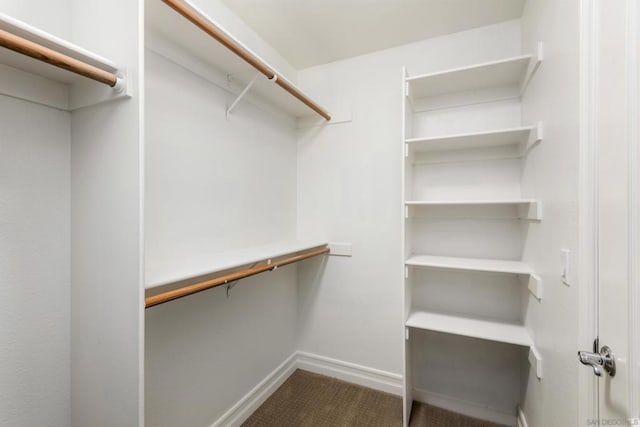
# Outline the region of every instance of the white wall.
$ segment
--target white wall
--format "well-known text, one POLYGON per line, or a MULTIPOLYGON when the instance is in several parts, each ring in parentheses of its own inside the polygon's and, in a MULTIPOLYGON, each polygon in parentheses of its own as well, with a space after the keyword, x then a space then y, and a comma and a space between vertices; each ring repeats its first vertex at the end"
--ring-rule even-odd
POLYGON ((68 113, 0 95, 0 213, 0 326, 0 425, 21 427, 50 425, 63 426, 69 425, 70 404, 69 363, 70 341, 69 322, 70 178, 70 117, 68 113))
MULTIPOLYGON (((226 120, 225 109, 233 95, 154 53, 146 51, 146 195, 145 199, 146 249, 146 281, 156 282, 163 279, 162 274, 185 260, 219 252, 296 238, 296 130, 290 124, 243 101, 226 120)), ((222 287, 146 310, 146 426, 209 426, 295 351, 296 317, 296 266, 288 267, 240 281, 226 298, 226 289, 222 287)))
POLYGON ((17 0, 0 0, 0 11, 5 14, 61 38, 70 40, 71 36, 71 7, 73 0, 31 0, 27 1, 17 0))
MULTIPOLYGON (((69 328, 70 244, 70 117, 68 113, 0 95, 0 225, 0 334, 0 426, 70 425, 70 332, 69 328)), ((24 2, 12 0, 1 0, 0 10, 8 15, 61 37, 70 37, 70 0, 24 2)))
POLYGON ((76 0, 72 8, 73 41, 108 58, 127 70, 134 97, 76 110, 71 115, 71 219, 71 426, 135 426, 141 424, 142 292, 141 224, 142 168, 140 63, 141 59, 141 1, 122 0, 106 2, 98 0, 76 0))
POLYGON ((575 360, 578 347, 578 290, 580 286, 573 275, 571 286, 567 286, 560 281, 560 248, 570 248, 574 273, 578 268, 578 221, 579 114, 579 24, 580 4, 578 0, 561 1, 539 0, 527 3, 523 17, 523 50, 532 50, 538 41, 544 42, 545 59, 523 99, 523 119, 528 120, 543 120, 545 130, 544 141, 528 155, 523 174, 523 195, 539 197, 544 203, 544 219, 538 224, 530 224, 523 257, 532 264, 544 282, 544 298, 540 304, 531 298, 527 308, 527 321, 543 359, 544 378, 539 382, 531 372, 528 379, 524 409, 530 426, 571 426, 580 424, 577 415, 578 377, 579 366, 575 360))
POLYGON ((401 182, 402 66, 406 66, 412 75, 501 58, 520 53, 519 20, 454 34, 304 70, 298 74, 301 86, 318 95, 319 102, 351 105, 352 122, 304 130, 300 133, 298 152, 298 233, 300 238, 314 238, 353 243, 353 258, 333 258, 321 276, 314 270, 301 268, 299 276, 299 346, 301 350, 395 373, 402 373, 402 307, 400 278, 402 274, 401 222, 402 218, 401 182))

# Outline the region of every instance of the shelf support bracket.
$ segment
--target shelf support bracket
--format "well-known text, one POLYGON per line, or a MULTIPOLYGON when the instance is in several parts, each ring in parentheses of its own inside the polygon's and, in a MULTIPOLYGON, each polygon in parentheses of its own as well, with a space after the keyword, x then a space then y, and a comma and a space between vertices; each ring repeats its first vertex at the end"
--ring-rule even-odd
POLYGON ((529 349, 528 359, 531 366, 534 369, 536 377, 541 380, 543 376, 542 357, 539 351, 534 347, 536 346, 531 346, 529 349))
POLYGON ((528 275, 521 275, 520 278, 523 285, 526 285, 530 293, 539 301, 541 301, 543 296, 543 286, 541 277, 536 274, 532 273, 528 275))
POLYGON ((519 91, 521 97, 523 95, 527 87, 533 76, 544 59, 544 48, 542 42, 538 42, 536 52, 534 57, 529 65, 524 78, 520 86, 519 91))
POLYGON ((543 210, 542 201, 536 200, 526 204, 518 206, 518 218, 533 221, 542 221, 543 215, 543 210))
MULTIPOLYGON (((241 279, 239 279, 231 282, 229 282, 225 280, 224 284, 226 285, 226 297, 229 299, 231 290, 235 287, 235 285, 239 283, 241 279)), ((252 264, 249 268, 251 269, 256 267, 258 263, 257 262, 252 264)), ((267 264, 271 264, 271 259, 269 259, 267 263, 267 264)))
POLYGON ((543 122, 539 121, 534 129, 530 133, 528 138, 520 146, 518 156, 524 156, 535 146, 542 142, 544 138, 544 131, 543 122))
POLYGON ((229 116, 233 110, 255 83, 260 73, 256 73, 249 83, 246 86, 227 109, 226 112, 226 118, 228 119, 229 116))

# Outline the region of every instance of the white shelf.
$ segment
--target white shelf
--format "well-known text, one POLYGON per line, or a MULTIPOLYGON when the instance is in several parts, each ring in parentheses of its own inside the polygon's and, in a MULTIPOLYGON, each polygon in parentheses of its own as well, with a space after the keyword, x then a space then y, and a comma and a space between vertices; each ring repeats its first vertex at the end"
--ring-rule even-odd
MULTIPOLYGON (((115 92, 112 88, 79 75, 7 49, 0 47, 0 93, 13 97, 34 102, 64 110, 71 110, 118 98, 129 96, 128 88, 121 92, 115 92)), ((110 60, 4 14, 0 12, 0 29, 111 73, 117 74, 124 78, 125 74, 110 60)))
MULTIPOLYGON (((161 1, 145 1, 145 11, 146 47, 218 85, 237 94, 258 74, 256 70, 206 33, 161 1)), ((291 116, 297 118, 318 116, 312 110, 296 98, 260 74, 249 91, 249 97, 256 97, 260 100, 291 116)), ((229 38, 259 58, 251 49, 238 40, 222 26, 196 6, 185 0, 184 3, 210 23, 225 32, 229 38)), ((259 59, 278 75, 278 79, 287 80, 277 69, 261 58, 259 59)), ((308 95, 289 80, 290 85, 310 99, 308 95)))
POLYGON ((504 199, 502 200, 455 200, 413 201, 408 201, 404 203, 408 206, 437 206, 460 205, 514 205, 532 204, 537 202, 536 200, 528 199, 504 199))
POLYGON ((524 92, 543 59, 543 45, 539 42, 536 54, 519 56, 426 74, 412 76, 405 79, 407 86, 406 93, 414 112, 446 108, 453 108, 468 105, 520 97, 524 92))
POLYGON ((404 262, 408 266, 416 267, 475 271, 488 272, 507 273, 523 275, 531 275, 534 273, 531 267, 527 264, 520 261, 500 260, 472 258, 449 257, 422 255, 412 256, 404 262))
POLYGON ((474 148, 495 147, 513 145, 522 147, 523 152, 530 146, 542 139, 541 130, 541 125, 536 126, 527 126, 466 133, 415 138, 410 138, 405 141, 414 153, 465 149, 474 148))
POLYGON ((271 244, 222 252, 203 254, 187 259, 182 259, 170 264, 165 265, 163 271, 147 272, 145 288, 149 289, 220 272, 253 264, 271 259, 276 259, 281 257, 316 248, 327 246, 327 242, 282 241, 271 244))
POLYGON ((508 86, 517 87, 521 92, 537 67, 538 63, 542 60, 540 48, 538 55, 522 55, 500 60, 426 74, 413 76, 406 79, 409 84, 409 95, 413 98, 424 98, 453 93, 476 91, 508 86))
POLYGON ((528 347, 533 347, 533 341, 525 326, 490 320, 447 315, 425 311, 416 310, 411 312, 406 322, 406 326, 409 327, 451 334, 528 347))
MULTIPOLYGON (((515 206, 515 217, 517 218, 538 221, 542 221, 542 204, 540 201, 531 199, 497 199, 493 200, 423 200, 405 201, 406 208, 413 207, 418 208, 468 206, 468 207, 477 206, 515 206)), ((409 217, 408 209, 405 213, 405 218, 409 217)))

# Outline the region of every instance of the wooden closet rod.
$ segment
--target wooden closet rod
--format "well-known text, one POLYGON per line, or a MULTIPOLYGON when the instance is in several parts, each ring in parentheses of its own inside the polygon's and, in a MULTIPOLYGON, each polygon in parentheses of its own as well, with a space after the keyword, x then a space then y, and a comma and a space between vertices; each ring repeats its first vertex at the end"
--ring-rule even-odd
POLYGON ((272 80, 290 94, 295 97, 329 122, 331 116, 320 107, 285 80, 276 75, 277 74, 258 58, 249 52, 237 43, 218 28, 183 3, 179 0, 163 0, 166 4, 216 40, 268 78, 272 80))
POLYGON ((0 46, 30 57, 83 76, 107 85, 114 88, 118 82, 118 76, 81 61, 28 40, 3 30, 0 30, 0 46))
POLYGON ((161 304, 190 295, 219 286, 223 285, 267 271, 272 271, 277 268, 313 257, 329 253, 330 249, 326 247, 310 251, 298 255, 283 259, 273 263, 251 268, 209 280, 187 286, 145 298, 145 308, 149 308, 161 304))

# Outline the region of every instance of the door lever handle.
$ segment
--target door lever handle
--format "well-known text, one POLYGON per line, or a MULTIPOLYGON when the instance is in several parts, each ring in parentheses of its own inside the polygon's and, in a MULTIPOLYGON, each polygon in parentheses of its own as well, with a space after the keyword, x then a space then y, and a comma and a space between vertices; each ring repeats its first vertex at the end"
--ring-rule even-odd
POLYGON ((593 369, 595 375, 599 377, 602 376, 603 370, 602 366, 604 362, 602 357, 600 354, 583 351, 579 351, 578 354, 579 361, 584 365, 591 366, 593 369))
POLYGON ((611 377, 614 377, 616 372, 615 361, 615 357, 611 350, 608 346, 603 346, 600 351, 600 353, 595 353, 583 351, 578 351, 578 358, 581 363, 592 367, 595 375, 600 378, 605 370, 611 377))

